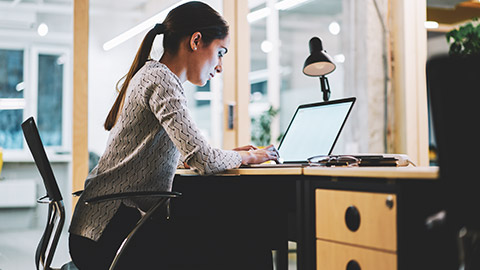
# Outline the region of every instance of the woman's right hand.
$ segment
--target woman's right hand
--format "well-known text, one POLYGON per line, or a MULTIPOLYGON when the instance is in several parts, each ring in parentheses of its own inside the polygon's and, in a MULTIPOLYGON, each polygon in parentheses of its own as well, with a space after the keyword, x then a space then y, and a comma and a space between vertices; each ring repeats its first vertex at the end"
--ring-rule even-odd
POLYGON ((277 150, 274 146, 275 145, 270 145, 264 148, 246 151, 238 151, 242 158, 242 164, 244 165, 253 164, 257 164, 265 162, 271 160, 278 161, 279 155, 279 154, 277 150))

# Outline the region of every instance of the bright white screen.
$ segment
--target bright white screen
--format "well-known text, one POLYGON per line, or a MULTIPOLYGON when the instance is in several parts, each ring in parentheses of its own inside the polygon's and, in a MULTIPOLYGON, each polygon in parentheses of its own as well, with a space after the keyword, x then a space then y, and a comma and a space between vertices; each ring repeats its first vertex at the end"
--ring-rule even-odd
POLYGON ((306 161, 309 157, 317 155, 328 155, 353 102, 346 102, 346 103, 323 105, 324 106, 308 107, 299 109, 294 118, 279 148, 280 157, 285 161, 306 161))

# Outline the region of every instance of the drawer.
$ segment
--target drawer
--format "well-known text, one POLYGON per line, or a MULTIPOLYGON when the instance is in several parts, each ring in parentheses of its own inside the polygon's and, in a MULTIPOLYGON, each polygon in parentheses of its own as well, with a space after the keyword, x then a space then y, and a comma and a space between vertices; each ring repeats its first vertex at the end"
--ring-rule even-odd
POLYGON ((390 194, 332 190, 316 189, 316 237, 319 239, 329 240, 385 250, 392 251, 397 251, 397 228, 396 194, 390 194))
POLYGON ((375 250, 331 242, 319 240, 317 240, 317 270, 354 270, 358 269, 365 270, 397 270, 397 255, 394 253, 375 250))

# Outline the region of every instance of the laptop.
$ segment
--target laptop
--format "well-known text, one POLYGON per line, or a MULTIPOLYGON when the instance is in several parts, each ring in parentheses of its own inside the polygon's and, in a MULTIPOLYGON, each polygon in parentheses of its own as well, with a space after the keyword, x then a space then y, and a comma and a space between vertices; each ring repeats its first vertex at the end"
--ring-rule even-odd
POLYGON ((320 155, 331 155, 337 141, 351 111, 356 100, 354 96, 349 98, 341 99, 324 102, 306 104, 300 105, 296 110, 277 149, 280 155, 280 164, 272 164, 268 163, 247 165, 247 167, 292 167, 308 165, 308 158, 320 155))

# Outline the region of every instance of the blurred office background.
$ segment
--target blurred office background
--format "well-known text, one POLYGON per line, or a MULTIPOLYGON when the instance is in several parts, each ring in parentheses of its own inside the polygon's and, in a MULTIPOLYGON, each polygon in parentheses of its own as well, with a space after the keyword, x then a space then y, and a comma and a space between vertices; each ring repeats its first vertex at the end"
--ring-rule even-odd
MULTIPOLYGON (((335 153, 372 153, 395 152, 392 100, 394 90, 392 86, 391 22, 389 18, 391 0, 248 0, 248 19, 250 32, 250 70, 248 75, 250 98, 247 114, 251 120, 251 143, 259 145, 273 143, 277 145, 297 106, 301 104, 322 101, 319 79, 305 76, 302 72, 303 63, 309 54, 308 42, 313 35, 322 38, 324 48, 335 60, 336 70, 328 76, 333 99, 356 96, 357 103, 335 149, 335 153), (267 114, 271 107, 277 113, 272 113, 270 131, 259 127, 260 116, 267 114), (270 140, 258 140, 261 133, 268 133, 270 140)), ((45 193, 39 174, 24 141, 20 123, 29 116, 35 117, 57 180, 64 195, 68 217, 71 213, 72 167, 72 118, 73 36, 73 0, 0 0, 0 146, 3 150, 3 166, 0 177, 0 270, 33 269, 33 254, 45 222, 46 208, 36 203, 36 199, 45 193)), ((92 167, 104 149, 109 134, 103 129, 103 122, 116 96, 116 84, 127 72, 146 30, 111 49, 104 49, 105 43, 145 20, 163 11, 178 1, 134 0, 90 0, 89 44, 83 44, 89 48, 88 113, 88 144, 92 167)), ((222 147, 223 133, 222 76, 218 76, 203 87, 198 87, 186 82, 185 87, 192 114, 206 138, 216 147, 222 147)), ((428 56, 449 51, 444 34, 457 23, 428 30, 428 56)), ((428 8, 453 8, 461 1, 449 0, 428 0, 428 8)), ((158 37, 151 56, 157 60, 161 55, 161 37, 158 37)), ((68 259, 66 240, 60 245, 59 263, 68 259)), ((207 0, 209 4, 222 13, 223 0, 207 0)), ((434 137, 431 133, 429 141, 434 146, 434 137)))

